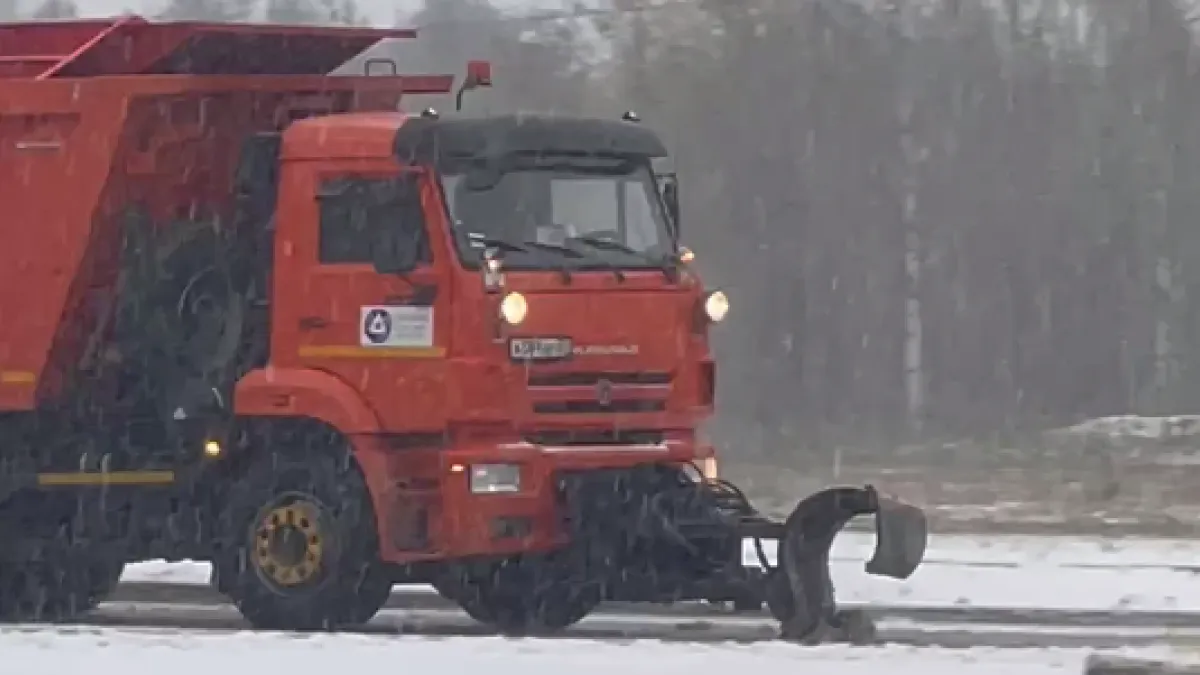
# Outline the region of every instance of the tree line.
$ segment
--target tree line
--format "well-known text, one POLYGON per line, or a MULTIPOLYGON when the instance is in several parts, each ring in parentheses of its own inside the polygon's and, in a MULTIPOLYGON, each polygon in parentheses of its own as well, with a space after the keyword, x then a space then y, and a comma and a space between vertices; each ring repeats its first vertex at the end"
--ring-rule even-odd
POLYGON ((632 107, 667 137, 683 182, 684 234, 709 282, 727 288, 734 302, 729 321, 717 330, 720 412, 712 433, 742 453, 784 455, 843 444, 888 446, 905 440, 1020 433, 1103 415, 1188 413, 1200 409, 1200 305, 1193 300, 1200 268, 1200 83, 1191 2, 1107 0, 914 0, 904 3, 849 0, 612 0, 599 12, 570 7, 529 22, 499 16, 472 0, 429 0, 425 17, 441 48, 465 57, 481 45, 496 62, 499 89, 491 109, 547 109, 613 115, 632 107))
MULTIPOLYGON (((654 24, 645 49, 622 55, 630 92, 657 125, 669 131, 684 180, 686 239, 696 246, 709 280, 730 288, 735 311, 719 332, 721 416, 716 432, 747 450, 783 454, 844 443, 1019 432, 1101 415, 1187 413, 1200 409, 1200 306, 1193 297, 1200 275, 1200 80, 1188 6, 1167 1, 1088 0, 1049 2, 952 0, 867 5, 848 2, 709 2, 673 34, 654 24)), ((633 19, 666 25, 665 18, 644 12, 633 19)))

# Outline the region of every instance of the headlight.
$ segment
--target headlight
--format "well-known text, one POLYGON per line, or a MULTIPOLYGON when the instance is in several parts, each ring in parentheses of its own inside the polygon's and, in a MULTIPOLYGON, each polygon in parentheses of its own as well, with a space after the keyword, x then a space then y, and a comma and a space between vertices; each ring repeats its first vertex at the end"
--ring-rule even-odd
POLYGON ((729 310, 729 301, 727 297, 723 292, 718 290, 710 292, 706 297, 703 304, 704 311, 707 317, 714 323, 721 322, 725 317, 729 310))
POLYGON ((527 300, 520 292, 509 292, 501 301, 499 309, 500 317, 510 325, 518 325, 522 323, 526 317, 528 310, 527 300))
POLYGON ((520 469, 518 465, 512 464, 479 464, 470 466, 469 488, 472 494, 514 493, 520 491, 520 469))

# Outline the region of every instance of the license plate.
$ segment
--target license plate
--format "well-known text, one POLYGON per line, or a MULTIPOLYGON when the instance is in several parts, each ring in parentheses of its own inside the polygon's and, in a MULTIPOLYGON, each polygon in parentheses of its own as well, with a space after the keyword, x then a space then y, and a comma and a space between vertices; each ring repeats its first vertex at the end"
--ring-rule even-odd
POLYGON ((511 338, 509 344, 510 358, 518 361, 551 360, 564 359, 572 353, 572 341, 567 338, 511 338))

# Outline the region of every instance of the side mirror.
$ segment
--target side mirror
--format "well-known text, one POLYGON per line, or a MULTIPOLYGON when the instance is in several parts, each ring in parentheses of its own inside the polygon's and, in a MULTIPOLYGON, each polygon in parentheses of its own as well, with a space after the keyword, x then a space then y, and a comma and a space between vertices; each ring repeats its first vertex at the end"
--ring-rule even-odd
POLYGON ((492 83, 491 63, 487 61, 468 61, 466 74, 457 92, 455 101, 456 111, 461 111, 464 92, 483 87, 490 87, 492 83))
POLYGON ((670 218, 675 229, 675 233, 677 237, 680 235, 681 228, 679 196, 678 195, 678 179, 674 176, 669 176, 664 179, 662 191, 663 200, 670 218))

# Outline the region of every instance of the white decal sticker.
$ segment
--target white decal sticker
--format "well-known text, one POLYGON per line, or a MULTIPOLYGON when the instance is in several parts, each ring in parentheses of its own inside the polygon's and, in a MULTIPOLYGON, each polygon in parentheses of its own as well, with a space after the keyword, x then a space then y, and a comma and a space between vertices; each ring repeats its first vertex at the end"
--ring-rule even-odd
POLYGON ((392 347, 420 348, 433 346, 433 307, 395 306, 365 306, 361 308, 360 323, 360 345, 366 347, 392 347))

